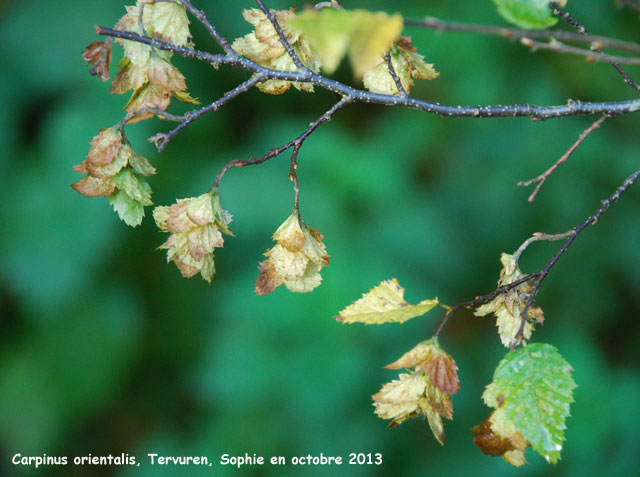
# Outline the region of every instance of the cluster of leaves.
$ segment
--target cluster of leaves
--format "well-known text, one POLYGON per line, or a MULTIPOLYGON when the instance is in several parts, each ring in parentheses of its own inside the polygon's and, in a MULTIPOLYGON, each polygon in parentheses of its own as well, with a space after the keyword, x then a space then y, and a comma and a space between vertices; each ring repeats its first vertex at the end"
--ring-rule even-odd
MULTIPOLYGON (((292 10, 272 11, 281 32, 261 9, 244 10, 243 17, 254 29, 231 43, 233 51, 268 69, 295 72, 305 69, 332 75, 346 56, 356 77, 370 92, 389 95, 408 94, 416 79, 435 79, 439 73, 418 54, 409 37, 401 36, 404 21, 400 15, 338 8, 322 8, 296 12, 292 10), (292 59, 280 36, 284 36, 299 61, 292 59)), ((526 448, 531 447, 550 462, 559 460, 574 385, 570 367, 553 346, 536 343, 527 345, 536 324, 543 324, 543 312, 538 308, 529 308, 525 319, 521 347, 501 360, 482 400, 495 411, 473 430, 476 445, 488 455, 499 455, 512 465, 523 465, 526 448)), ((87 158, 73 169, 85 176, 71 187, 87 197, 106 196, 123 221, 132 227, 142 223, 144 207, 152 205, 151 189, 144 178, 157 172, 148 160, 136 154, 124 134, 124 126, 162 115, 174 98, 186 103, 198 104, 186 91, 185 77, 171 63, 171 54, 138 42, 118 39, 125 52, 109 91, 118 94, 134 91, 124 108, 126 115, 117 125, 103 130, 92 140, 87 158)), ((385 368, 404 371, 372 397, 376 414, 395 427, 411 418, 425 416, 436 439, 443 445, 445 436, 442 418, 453 418, 452 396, 460 389, 455 360, 441 348, 437 335, 422 342, 385 368)), ((173 261, 185 278, 199 274, 210 283, 215 273, 214 250, 224 245, 223 234, 233 235, 228 227, 232 216, 222 208, 218 188, 214 187, 198 197, 179 199, 173 205, 156 207, 153 214, 158 229, 171 235, 159 248, 167 250, 167 261, 173 261)), ((309 292, 321 284, 321 269, 330 263, 322 234, 304 223, 295 202, 294 210, 273 235, 276 245, 266 251, 254 289, 261 296, 283 285, 293 292, 309 292)), ((338 322, 368 324, 399 323, 423 315, 438 306, 451 310, 434 298, 412 305, 404 301, 404 290, 395 279, 384 281, 339 313, 338 322)), ((192 46, 186 9, 176 1, 138 0, 116 24, 117 30, 137 33, 179 46, 192 46)), ((522 314, 533 291, 530 281, 507 287, 524 277, 513 255, 502 254, 499 286, 509 289, 475 310, 476 316, 495 314, 501 342, 509 348, 520 327, 522 314)), ((522 28, 546 28, 557 23, 547 0, 493 0, 502 16, 522 28)), ((112 40, 89 44, 82 56, 91 66, 90 72, 105 81, 110 79, 112 40)), ((271 79, 256 83, 258 90, 270 94, 282 94, 291 87, 313 93, 312 84, 271 79)))
POLYGON ((283 284, 292 292, 308 292, 320 285, 321 280, 320 271, 322 267, 329 265, 329 257, 322 241, 323 235, 315 229, 301 222, 299 211, 295 210, 277 230, 272 237, 278 242, 274 247, 265 252, 267 259, 259 264, 260 274, 256 282, 255 292, 259 295, 267 294, 283 284))
MULTIPOLYGON (((530 446, 547 460, 554 463, 559 459, 564 439, 565 420, 569 415, 569 405, 573 401, 572 393, 576 385, 571 376, 571 368, 554 347, 546 344, 535 343, 519 347, 515 352, 507 354, 497 367, 493 381, 483 394, 483 401, 494 410, 487 420, 472 429, 475 444, 485 453, 492 456, 501 456, 510 464, 518 466, 524 464, 526 448, 530 446)), ((420 343, 396 361, 386 366, 387 369, 406 369, 408 373, 401 373, 398 378, 384 385, 380 391, 372 396, 376 414, 383 419, 391 419, 390 428, 396 427, 411 418, 425 416, 436 439, 443 445, 445 436, 441 417, 453 418, 453 406, 451 398, 460 388, 457 372, 458 368, 453 358, 441 348, 438 336, 420 343)), ((342 311, 336 319, 343 323, 383 324, 391 322, 402 323, 426 313, 438 305, 450 309, 436 298, 411 305, 404 300, 404 290, 395 279, 382 282, 342 311)), ((501 281, 512 282, 520 272, 515 265, 512 256, 504 254, 501 281)), ((493 303, 500 323, 500 315, 508 314, 515 319, 514 310, 506 312, 507 306, 515 307, 515 298, 508 298, 508 302, 493 303)), ((503 337, 505 331, 499 327, 499 334, 503 337)), ((518 332, 514 329, 510 339, 518 332)))
MULTIPOLYGON (((521 325, 521 317, 533 288, 531 282, 527 281, 511 289, 507 292, 499 295, 492 301, 479 307, 475 311, 475 315, 484 316, 493 313, 496 317, 496 323, 501 341, 505 347, 511 347, 514 338, 517 334, 521 325)), ((499 288, 515 282, 524 277, 513 255, 503 253, 500 259, 503 266, 498 283, 499 288)), ((530 339, 535 324, 544 324, 544 315, 540 307, 532 307, 528 310, 523 332, 523 340, 530 339)))
MULTIPOLYGON (((116 94, 134 91, 124 108, 126 115, 119 124, 103 131, 91 142, 92 147, 86 159, 74 169, 87 175, 72 186, 85 197, 107 196, 122 220, 130 226, 139 225, 144 217, 144 207, 152 204, 150 186, 141 178, 157 172, 147 161, 136 154, 124 135, 124 126, 162 115, 173 97, 185 103, 198 103, 186 91, 185 77, 170 62, 172 54, 135 41, 116 39, 124 48, 124 56, 118 63, 119 71, 114 78, 109 91, 116 94)), ((370 91, 386 94, 400 94, 383 57, 388 54, 405 91, 409 91, 415 78, 433 79, 438 73, 416 51, 409 38, 400 36, 403 26, 402 16, 377 12, 326 8, 321 10, 308 10, 298 14, 291 10, 272 11, 287 41, 304 66, 314 72, 333 73, 344 57, 348 56, 356 78, 361 78, 370 91)), ((173 261, 186 278, 199 273, 209 282, 214 274, 213 250, 224 245, 221 233, 231 234, 227 226, 230 215, 221 210, 218 189, 213 187, 209 192, 198 197, 180 199, 170 207, 157 207, 153 214, 158 228, 172 234, 160 248, 167 250, 167 261, 173 261)), ((321 283, 320 270, 330 263, 321 232, 305 225, 297 208, 273 236, 278 244, 264 254, 268 258, 259 265, 260 273, 254 290, 262 296, 283 284, 293 292, 309 292, 321 283)), ((116 30, 137 33, 179 46, 192 46, 186 9, 181 3, 169 1, 137 0, 136 6, 126 6, 126 13, 116 24, 116 30)), ((253 31, 235 40, 231 45, 237 53, 266 68, 284 71, 300 71, 284 46, 274 25, 261 9, 243 10, 243 18, 254 27, 253 31)), ((112 54, 112 40, 94 42, 85 49, 83 57, 92 67, 90 72, 105 81, 111 78, 109 71, 112 54)), ((292 86, 303 91, 313 92, 312 84, 275 80, 267 80, 256 84, 260 91, 271 94, 282 94, 292 86)))
MULTIPOLYGON (((128 113, 119 124, 101 131, 91 142, 91 148, 85 161, 74 167, 74 171, 88 175, 72 185, 76 191, 88 197, 107 196, 119 216, 127 225, 136 226, 142 222, 145 206, 153 205, 150 185, 141 177, 155 174, 156 170, 146 159, 136 154, 123 132, 124 124, 139 122, 152 117, 169 106, 172 96, 184 102, 197 103, 186 91, 185 77, 170 63, 171 53, 156 50, 145 44, 126 40, 116 40, 124 46, 124 56, 118 64, 119 70, 111 85, 110 92, 120 94, 133 90, 132 96, 124 108, 128 113)), ((190 45, 189 23, 184 6, 170 2, 153 2, 149 0, 139 0, 136 5, 126 7, 127 13, 117 22, 116 29, 150 35, 177 45, 190 45)), ((83 58, 92 65, 91 73, 106 81, 111 77, 109 71, 112 53, 112 41, 90 43, 83 53, 83 58)))
POLYGON ((150 185, 141 177, 156 174, 155 168, 143 157, 137 154, 128 142, 123 142, 120 126, 116 125, 110 128, 104 129, 91 141, 91 148, 85 160, 74 167, 74 171, 87 175, 71 186, 78 192, 88 197, 108 196, 110 202, 120 217, 127 225, 134 226, 140 224, 144 215, 144 206, 152 205, 150 185))
POLYGON ((195 198, 179 199, 174 205, 157 207, 154 211, 154 218, 159 229, 164 232, 171 232, 170 238, 159 248, 168 250, 167 261, 173 261, 181 272, 184 277, 190 277, 199 273, 206 281, 211 282, 215 272, 213 256, 214 249, 222 247, 224 243, 222 233, 233 235, 227 226, 232 218, 230 214, 221 208, 219 195, 216 189, 195 198))

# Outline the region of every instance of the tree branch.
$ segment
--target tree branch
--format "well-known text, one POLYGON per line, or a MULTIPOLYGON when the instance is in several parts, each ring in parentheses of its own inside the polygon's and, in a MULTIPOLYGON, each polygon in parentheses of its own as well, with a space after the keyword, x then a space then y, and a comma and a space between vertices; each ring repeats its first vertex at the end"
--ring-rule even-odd
POLYGON ((279 147, 272 149, 266 154, 260 157, 245 159, 247 160, 238 159, 231 161, 224 166, 218 174, 211 189, 218 187, 221 180, 227 170, 234 166, 239 167, 261 164, 279 155, 290 148, 294 148, 291 161, 290 176, 294 182, 294 186, 298 183, 294 179, 297 166, 297 156, 300 148, 309 135, 321 124, 330 120, 334 113, 351 101, 349 98, 344 97, 310 125, 304 132, 294 139, 287 143, 279 147))
POLYGON ((188 0, 180 0, 180 3, 195 17, 202 23, 210 34, 222 48, 227 55, 231 57, 235 57, 239 56, 230 46, 225 38, 220 34, 212 23, 208 19, 206 15, 203 11, 199 10, 188 0))
POLYGON ((574 33, 561 30, 530 30, 498 26, 443 21, 433 17, 427 17, 423 20, 419 20, 405 19, 404 26, 419 26, 433 29, 440 32, 449 31, 476 33, 502 37, 509 40, 517 40, 523 38, 528 38, 538 40, 550 40, 554 39, 559 41, 570 42, 585 43, 603 49, 613 48, 630 52, 640 54, 640 44, 601 36, 574 33))
POLYGON ((404 96, 408 96, 406 91, 395 69, 391 60, 391 56, 388 52, 384 57, 384 59, 387 65, 389 73, 394 81, 395 84, 398 90, 398 94, 404 96))
POLYGON ((480 106, 444 105, 401 95, 386 95, 359 90, 310 71, 296 72, 273 70, 261 66, 243 57, 237 56, 214 55, 185 47, 181 47, 130 32, 124 32, 102 27, 96 27, 99 34, 148 44, 160 49, 170 51, 183 56, 218 65, 229 65, 236 66, 261 75, 265 79, 274 79, 312 84, 348 98, 352 102, 373 103, 392 106, 402 106, 447 117, 471 117, 476 118, 499 117, 526 117, 537 120, 545 120, 558 117, 582 115, 606 115, 613 116, 640 111, 640 99, 615 102, 585 102, 569 100, 566 105, 550 106, 540 106, 527 104, 480 106))
POLYGON ((511 351, 522 341, 527 315, 539 290, 541 284, 549 273, 580 233, 590 225, 596 223, 612 204, 618 201, 623 193, 629 189, 640 177, 640 170, 637 170, 622 183, 611 196, 602 201, 601 207, 579 225, 564 233, 555 235, 537 234, 530 238, 521 245, 514 255, 518 259, 524 249, 533 241, 544 240, 558 240, 567 239, 561 248, 543 268, 533 273, 527 275, 509 284, 500 287, 490 293, 448 308, 434 335, 439 336, 451 316, 463 309, 471 309, 491 301, 499 295, 504 294, 522 284, 535 279, 533 288, 521 313, 521 324, 512 344, 511 351))
POLYGON ((219 99, 206 106, 188 113, 181 117, 166 115, 167 119, 180 120, 180 124, 167 133, 159 133, 148 139, 155 144, 158 151, 163 151, 169 142, 185 127, 199 117, 211 111, 216 111, 225 104, 241 94, 246 92, 252 87, 263 79, 261 75, 257 74, 252 77, 235 88, 227 92, 219 99))
POLYGON ((533 202, 539 190, 549 177, 561 164, 565 163, 572 154, 593 131, 598 128, 607 117, 608 116, 601 116, 585 130, 581 133, 576 142, 548 169, 537 177, 527 181, 520 181, 517 185, 521 187, 525 187, 537 183, 536 187, 528 199, 528 202, 533 202))
POLYGON ((608 209, 611 205, 619 200, 622 194, 632 186, 637 181, 640 176, 640 170, 637 170, 622 183, 611 196, 602 201, 601 207, 581 224, 572 229, 568 238, 561 248, 548 263, 545 267, 540 270, 537 274, 536 280, 531 293, 521 313, 521 323, 518 332, 514 338, 511 348, 512 352, 517 345, 522 341, 527 315, 539 290, 540 286, 551 270, 581 232, 586 229, 589 225, 595 224, 598 220, 608 209))
MULTIPOLYGON (((553 8, 553 14, 563 19, 566 23, 575 28, 578 33, 584 36, 588 35, 584 26, 577 21, 567 12, 562 10, 558 3, 553 1, 548 4, 553 8)), ((622 67, 613 61, 609 61, 609 62, 623 78, 624 82, 640 93, 640 85, 637 84, 622 67)), ((601 53, 601 50, 596 46, 591 45, 592 50, 597 53, 601 53)))
POLYGON ((547 50, 557 52, 555 53, 570 54, 585 57, 587 61, 594 62, 599 62, 618 63, 632 65, 640 65, 640 57, 626 57, 594 52, 593 48, 589 50, 568 45, 554 39, 547 42, 541 42, 525 37, 520 40, 521 44, 529 48, 534 52, 537 50, 547 50))
POLYGON ((258 5, 263 12, 267 17, 274 28, 278 36, 281 43, 293 61, 296 66, 303 71, 307 71, 308 69, 302 62, 287 39, 284 33, 273 12, 266 7, 262 0, 255 0, 258 5))

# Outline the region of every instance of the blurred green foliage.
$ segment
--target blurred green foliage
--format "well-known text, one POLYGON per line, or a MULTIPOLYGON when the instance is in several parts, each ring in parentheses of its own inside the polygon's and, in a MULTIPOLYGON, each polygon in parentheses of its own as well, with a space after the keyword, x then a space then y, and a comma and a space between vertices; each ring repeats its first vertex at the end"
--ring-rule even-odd
MULTIPOLYGON (((252 293, 262 252, 272 245, 271 234, 290 212, 293 200, 286 156, 257 167, 230 171, 221 184, 223 207, 234 213, 233 237, 216 256, 217 275, 211 287, 197 277, 186 281, 156 248, 164 239, 149 217, 135 230, 121 224, 105 199, 84 199, 68 186, 80 177, 71 168, 82 160, 96 131, 118 121, 127 98, 107 94, 108 87, 88 75, 79 53, 95 38, 93 24, 113 25, 124 12, 121 0, 55 2, 33 0, 3 4, 0 19, 0 200, 0 473, 32 475, 34 470, 10 465, 12 455, 99 455, 129 453, 144 463, 139 468, 47 468, 40 474, 91 475, 195 475, 193 467, 164 469, 145 465, 147 452, 171 455, 319 455, 382 452, 383 466, 220 468, 215 475, 635 475, 640 464, 640 430, 635 408, 640 397, 640 253, 639 190, 633 189, 577 241, 549 276, 537 300, 548 318, 533 340, 553 344, 574 367, 577 387, 561 463, 551 467, 529 450, 530 465, 518 470, 475 449, 469 429, 489 415, 480 397, 504 351, 492 321, 461 313, 451 321, 440 341, 459 363, 462 390, 454 396, 455 420, 446 424, 447 442, 440 448, 424 421, 414 420, 391 431, 373 413, 370 396, 397 374, 382 367, 433 333, 439 316, 437 311, 401 326, 341 326, 331 317, 381 280, 395 276, 406 288, 408 302, 436 296, 450 305, 495 288, 501 251, 511 252, 534 231, 562 232, 582 221, 638 166, 637 116, 609 119, 547 183, 532 206, 515 182, 538 175, 560 156, 592 119, 570 118, 535 123, 525 119, 444 119, 420 112, 365 105, 350 105, 308 139, 300 155, 301 210, 306 222, 325 234, 332 265, 323 271, 323 285, 311 294, 292 294, 283 289, 261 298, 252 293)), ((420 52, 442 72, 439 79, 415 86, 414 96, 451 104, 563 103, 568 98, 599 101, 627 99, 633 94, 610 66, 545 52, 533 53, 501 39, 458 33, 441 34, 416 28, 407 30, 420 52)), ((221 166, 232 159, 259 155, 297 135, 336 100, 331 94, 290 92, 275 98, 252 91, 188 127, 159 155, 145 139, 170 125, 154 120, 130 127, 128 133, 137 151, 152 160, 160 173, 151 180, 156 205, 205 192, 221 166)), ((491 1, 377 1, 343 1, 344 7, 398 11, 411 18, 431 15, 448 20, 501 23, 491 1)), ((595 33, 639 41, 638 16, 605 1, 569 3, 573 14, 595 33)), ((248 77, 249 73, 176 59, 175 64, 186 74, 191 93, 207 103, 248 77)), ((250 31, 239 13, 253 2, 199 2, 229 39, 250 31)), ((522 259, 523 272, 534 271, 548 260, 558 244, 534 244, 522 259)), ((192 26, 200 49, 216 49, 200 25, 192 26)), ((273 0, 274 9, 302 5, 273 0)), ((343 81, 352 81, 345 67, 336 74, 343 81)))

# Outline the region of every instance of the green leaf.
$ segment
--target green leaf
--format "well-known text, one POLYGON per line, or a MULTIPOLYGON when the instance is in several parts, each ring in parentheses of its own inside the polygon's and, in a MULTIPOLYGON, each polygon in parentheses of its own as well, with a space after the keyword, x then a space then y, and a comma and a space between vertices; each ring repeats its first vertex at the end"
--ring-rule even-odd
POLYGON ((394 277, 390 280, 384 281, 364 295, 358 300, 340 312, 337 319, 343 323, 361 322, 367 324, 380 324, 390 322, 397 322, 402 323, 412 318, 425 314, 439 304, 438 299, 425 300, 415 305, 411 305, 404 300, 404 290, 394 277))
POLYGON ((118 189, 109 196, 109 201, 112 205, 122 221, 123 221, 128 225, 134 227, 140 224, 144 216, 144 206, 139 202, 133 199, 125 192, 119 189, 118 189))
MULTIPOLYGON (((558 20, 552 13, 552 8, 549 6, 550 0, 492 0, 496 5, 501 16, 511 23, 516 25, 521 28, 530 29, 545 29, 554 26, 558 20)), ((558 4, 562 6, 566 5, 567 0, 558 0, 558 4)))
POLYGON ((513 423, 515 427, 530 444, 532 448, 548 461, 554 463, 558 461, 564 440, 565 419, 570 415, 570 404, 573 400, 573 391, 576 385, 571 375, 572 368, 552 345, 535 343, 521 347, 514 352, 506 355, 496 369, 492 383, 486 389, 482 396, 485 403, 489 406, 503 411, 507 420, 513 423))
POLYGON ((124 169, 112 179, 117 188, 125 192, 129 197, 145 206, 152 205, 151 196, 151 189, 148 184, 129 169, 124 169))
POLYGON ((148 176, 156 174, 156 170, 150 162, 145 158, 134 152, 133 152, 129 159, 129 163, 133 168, 137 172, 145 176, 148 176))

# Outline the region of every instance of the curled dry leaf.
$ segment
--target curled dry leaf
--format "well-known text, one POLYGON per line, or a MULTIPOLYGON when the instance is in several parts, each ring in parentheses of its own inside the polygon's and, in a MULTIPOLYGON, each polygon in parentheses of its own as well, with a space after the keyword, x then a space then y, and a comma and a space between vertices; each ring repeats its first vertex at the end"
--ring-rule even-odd
POLYGON ((291 292, 308 292, 320 285, 322 279, 320 273, 321 269, 329 264, 329 257, 322 241, 324 237, 316 230, 301 223, 298 212, 294 211, 276 231, 272 237, 278 243, 264 254, 268 259, 259 264, 260 273, 256 281, 255 293, 259 295, 266 295, 284 283, 291 292))
POLYGON ((404 373, 399 375, 399 379, 385 384, 379 392, 372 396, 375 412, 381 419, 391 419, 390 428, 396 427, 412 417, 426 416, 432 431, 439 443, 443 444, 445 436, 442 417, 452 419, 453 411, 450 396, 434 386, 422 370, 409 374, 404 373))
POLYGON ((410 319, 426 313, 438 305, 438 299, 424 300, 416 305, 411 305, 404 300, 404 291, 395 278, 381 282, 358 300, 341 311, 336 319, 343 323, 352 323, 359 322, 367 324, 380 324, 390 322, 402 323, 410 319))
MULTIPOLYGON (((293 72, 300 71, 284 48, 275 29, 265 14, 259 9, 243 10, 243 16, 246 21, 254 26, 254 31, 233 41, 232 47, 236 52, 267 68, 293 72)), ((316 73, 320 70, 320 60, 311 50, 305 37, 298 31, 289 27, 288 22, 295 14, 290 10, 272 11, 288 42, 304 65, 316 73)), ((278 80, 269 80, 257 84, 258 89, 262 92, 275 95, 284 93, 292 85, 297 89, 313 93, 313 88, 311 84, 278 80)))
POLYGON ((457 373, 458 368, 453 358, 441 348, 437 336, 416 345, 413 349, 409 351, 396 361, 384 367, 388 369, 415 368, 415 370, 424 370, 433 385, 442 391, 450 395, 456 393, 459 389, 459 381, 457 373))
MULTIPOLYGON (((484 316, 492 312, 496 317, 499 335, 504 346, 510 347, 519 330, 521 323, 521 315, 532 291, 532 282, 525 282, 503 294, 499 295, 492 301, 477 308, 473 313, 477 316, 484 316)), ((503 286, 515 282, 524 276, 518 267, 512 255, 502 253, 501 258, 502 268, 498 285, 503 286)), ((544 320, 542 309, 533 306, 528 312, 523 333, 523 343, 530 339, 535 324, 542 324, 544 320)))
POLYGON ((501 456, 511 465, 518 467, 526 463, 525 454, 526 448, 529 444, 511 422, 506 419, 504 412, 499 409, 491 413, 492 414, 486 420, 470 429, 474 435, 474 444, 485 454, 491 456, 501 456))
POLYGON ((110 67, 112 52, 111 54, 112 39, 110 38, 104 41, 93 42, 84 49, 82 56, 85 62, 92 65, 89 71, 90 74, 99 77, 104 83, 110 79, 109 67, 110 67))
POLYGON ((214 249, 224 246, 222 234, 233 235, 226 225, 232 220, 229 213, 221 209, 219 193, 215 190, 197 197, 180 199, 174 205, 156 207, 153 214, 158 228, 162 231, 171 233, 166 242, 158 248, 167 250, 167 262, 173 261, 181 272, 183 276, 189 278, 199 273, 206 281, 211 282, 215 272, 214 257, 214 249))
MULTIPOLYGON (((390 55, 392 65, 405 91, 409 93, 414 83, 415 78, 431 80, 438 77, 439 73, 433 68, 433 64, 426 63, 423 56, 418 54, 413 46, 409 37, 400 37, 392 44, 390 55)), ((386 61, 381 57, 379 57, 375 66, 365 72, 363 78, 364 86, 370 91, 376 93, 393 95, 399 93, 397 86, 390 73, 386 61)))

